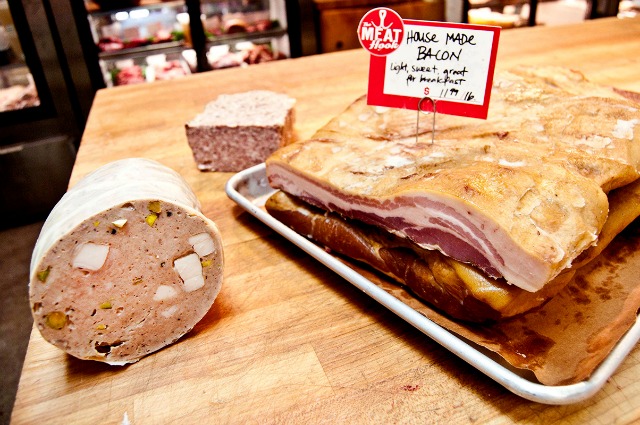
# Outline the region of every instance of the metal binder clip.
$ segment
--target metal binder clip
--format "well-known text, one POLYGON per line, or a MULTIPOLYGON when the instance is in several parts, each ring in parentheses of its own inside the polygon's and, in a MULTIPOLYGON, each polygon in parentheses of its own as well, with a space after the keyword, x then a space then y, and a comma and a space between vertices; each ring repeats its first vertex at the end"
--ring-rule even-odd
POLYGON ((416 143, 418 142, 419 130, 419 125, 420 113, 423 112, 421 108, 422 103, 425 99, 431 101, 432 105, 433 113, 432 111, 433 116, 432 121, 432 139, 431 143, 434 143, 436 124, 435 126, 436 120, 436 101, 429 97, 424 97, 419 100, 417 108, 416 132, 416 143))

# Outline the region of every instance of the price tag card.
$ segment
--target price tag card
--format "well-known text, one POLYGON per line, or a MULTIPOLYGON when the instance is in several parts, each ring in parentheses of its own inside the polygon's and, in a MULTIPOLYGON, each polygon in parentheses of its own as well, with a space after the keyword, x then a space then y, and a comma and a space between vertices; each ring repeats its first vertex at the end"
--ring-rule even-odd
MULTIPOLYGON (((363 16, 358 28, 358 36, 363 47, 371 53, 367 102, 371 105, 384 106, 417 110, 420 100, 427 97, 437 102, 437 112, 441 113, 486 119, 488 110, 500 31, 499 27, 441 22, 433 22, 413 20, 404 20, 390 8, 375 8, 363 16)), ((428 111, 432 102, 422 102, 421 110, 428 111)))

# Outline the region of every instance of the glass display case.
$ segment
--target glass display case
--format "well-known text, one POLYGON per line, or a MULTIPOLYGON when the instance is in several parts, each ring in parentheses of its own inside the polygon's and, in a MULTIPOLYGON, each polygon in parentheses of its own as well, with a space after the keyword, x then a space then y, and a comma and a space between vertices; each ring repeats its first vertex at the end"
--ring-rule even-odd
POLYGON ((86 2, 92 39, 98 50, 99 62, 106 87, 177 78, 187 75, 192 72, 182 54, 191 47, 185 39, 185 32, 178 19, 179 16, 186 15, 186 6, 183 1, 160 2, 135 5, 139 2, 115 2, 115 6, 106 0, 96 3, 86 2))
POLYGON ((70 87, 60 60, 53 29, 49 24, 43 2, 36 0, 27 1, 13 0, 0 0, 0 145, 59 134, 68 134, 75 138, 81 134, 82 113, 79 104, 70 98, 70 87))
POLYGON ((269 0, 231 0, 227 1, 211 0, 203 0, 201 7, 201 17, 206 38, 207 56, 208 65, 213 69, 254 64, 290 57, 289 39, 287 35, 287 22, 283 1, 269 0))
MULTIPOLYGON (((18 34, 15 21, 7 0, 0 0, 0 113, 3 118, 7 118, 13 112, 34 112, 41 107, 41 101, 33 74, 25 56, 18 34)), ((40 78, 41 86, 44 82, 40 78)))
POLYGON ((290 56, 285 0, 185 0, 171 1, 149 0, 85 0, 88 21, 103 78, 107 87, 177 78, 199 71, 249 65, 284 58, 290 56))
POLYGON ((0 0, 0 206, 0 228, 11 227, 43 218, 66 190, 83 127, 84 119, 82 106, 78 99, 83 98, 90 102, 90 94, 80 91, 79 74, 71 72, 69 61, 61 58, 56 29, 49 21, 45 4, 39 0, 0 0), (73 87, 70 83, 72 74, 75 79, 73 87))

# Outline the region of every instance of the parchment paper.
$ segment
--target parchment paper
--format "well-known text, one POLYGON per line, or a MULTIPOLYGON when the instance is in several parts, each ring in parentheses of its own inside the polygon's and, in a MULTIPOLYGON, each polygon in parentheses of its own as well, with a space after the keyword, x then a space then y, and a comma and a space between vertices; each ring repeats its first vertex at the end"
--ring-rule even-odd
POLYGON ((386 278, 350 263, 350 266, 412 308, 420 312, 438 324, 498 354, 515 368, 530 370, 543 385, 566 385, 586 380, 636 320, 640 304, 640 220, 636 220, 608 246, 600 256, 579 270, 564 290, 543 306, 524 315, 494 324, 476 325, 452 320, 417 299, 404 289, 386 278))

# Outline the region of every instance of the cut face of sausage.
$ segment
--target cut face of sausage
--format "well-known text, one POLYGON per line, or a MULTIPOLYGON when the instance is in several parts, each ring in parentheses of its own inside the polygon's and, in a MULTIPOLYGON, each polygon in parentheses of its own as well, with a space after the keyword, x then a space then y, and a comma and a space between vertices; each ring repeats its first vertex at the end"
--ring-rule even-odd
MULTIPOLYGON (((80 220, 77 216, 77 225, 53 239, 51 234, 41 235, 34 251, 31 274, 30 299, 35 323, 45 339, 75 357, 119 364, 132 362, 175 341, 192 329, 210 309, 221 287, 223 271, 223 255, 221 238, 214 223, 188 204, 157 197, 126 200, 80 220), (41 246, 48 241, 54 241, 46 246, 41 246)), ((101 202, 88 196, 76 197, 71 188, 70 195, 58 204, 76 203, 81 198, 87 198, 86 202, 101 202)), ((44 233, 59 233, 59 228, 51 224, 42 228, 44 233)), ((88 185, 83 181, 81 187, 89 188, 88 193, 98 190, 100 185, 88 185)), ((118 167, 113 167, 114 183, 119 178, 118 167)), ((147 162, 133 162, 143 171, 147 162)), ((156 181, 159 188, 163 181, 156 181)), ((173 171, 166 170, 174 178, 173 171)))

